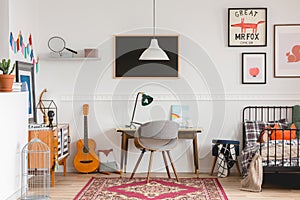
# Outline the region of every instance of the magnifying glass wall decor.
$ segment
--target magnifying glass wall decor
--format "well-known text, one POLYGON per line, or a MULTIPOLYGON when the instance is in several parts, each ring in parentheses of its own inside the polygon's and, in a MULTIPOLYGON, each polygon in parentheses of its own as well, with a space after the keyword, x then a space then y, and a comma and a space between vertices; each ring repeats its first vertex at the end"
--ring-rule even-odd
POLYGON ((62 56, 62 52, 65 50, 67 50, 75 54, 77 54, 77 51, 71 49, 66 47, 66 43, 64 39, 63 38, 58 36, 53 36, 55 37, 51 37, 48 41, 48 46, 50 50, 54 52, 60 54, 58 55, 62 56))

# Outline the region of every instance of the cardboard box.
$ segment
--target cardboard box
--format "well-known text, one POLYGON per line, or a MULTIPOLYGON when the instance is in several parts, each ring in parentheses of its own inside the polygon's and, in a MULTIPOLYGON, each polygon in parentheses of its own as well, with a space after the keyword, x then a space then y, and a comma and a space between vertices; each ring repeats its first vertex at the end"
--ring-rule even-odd
POLYGON ((98 57, 98 49, 84 49, 84 55, 85 57, 96 58, 98 57))

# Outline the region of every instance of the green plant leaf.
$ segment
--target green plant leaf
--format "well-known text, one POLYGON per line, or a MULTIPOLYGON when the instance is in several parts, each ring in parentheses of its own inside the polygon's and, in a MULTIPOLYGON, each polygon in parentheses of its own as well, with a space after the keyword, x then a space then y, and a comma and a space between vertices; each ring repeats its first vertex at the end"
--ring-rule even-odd
POLYGON ((6 59, 2 59, 2 62, 0 64, 0 69, 3 73, 4 74, 10 74, 14 71, 15 65, 13 68, 9 73, 9 70, 11 61, 9 58, 6 62, 6 59))
POLYGON ((9 73, 10 74, 13 72, 16 66, 16 63, 14 63, 13 67, 9 73))

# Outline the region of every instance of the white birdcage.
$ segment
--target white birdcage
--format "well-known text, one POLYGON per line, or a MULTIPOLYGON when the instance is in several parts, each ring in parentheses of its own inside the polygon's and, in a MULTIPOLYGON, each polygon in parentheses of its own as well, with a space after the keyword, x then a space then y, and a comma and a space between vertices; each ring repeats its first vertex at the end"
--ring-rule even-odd
POLYGON ((38 200, 50 199, 50 151, 47 145, 39 139, 35 137, 28 143, 23 147, 22 152, 22 170, 21 193, 21 200, 33 200, 40 199, 38 200))

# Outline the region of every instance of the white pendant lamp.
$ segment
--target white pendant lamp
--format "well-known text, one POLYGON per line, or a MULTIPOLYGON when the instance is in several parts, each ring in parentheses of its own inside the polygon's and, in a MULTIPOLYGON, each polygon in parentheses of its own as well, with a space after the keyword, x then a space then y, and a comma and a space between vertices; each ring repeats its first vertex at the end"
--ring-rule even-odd
POLYGON ((151 40, 150 45, 141 55, 139 59, 140 60, 169 60, 169 58, 165 52, 159 47, 158 41, 155 37, 155 0, 153 0, 153 37, 151 40))

